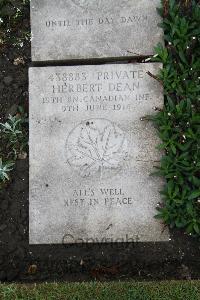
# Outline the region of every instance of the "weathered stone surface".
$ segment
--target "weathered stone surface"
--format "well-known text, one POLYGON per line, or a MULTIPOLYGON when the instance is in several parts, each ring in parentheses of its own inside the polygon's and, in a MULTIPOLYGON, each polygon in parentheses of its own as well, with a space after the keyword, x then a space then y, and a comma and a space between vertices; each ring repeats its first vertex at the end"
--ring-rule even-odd
POLYGON ((151 123, 141 117, 154 113, 155 107, 162 107, 163 103, 162 86, 146 73, 156 74, 161 65, 156 64, 124 64, 30 68, 30 219, 30 244, 85 242, 100 242, 123 241, 163 241, 168 240, 168 232, 163 230, 163 225, 154 218, 156 205, 160 200, 159 192, 162 182, 156 177, 149 176, 154 166, 160 158, 160 154, 154 149, 159 140, 151 123))
POLYGON ((141 55, 149 55, 153 54, 153 49, 157 43, 162 41, 162 30, 157 26, 160 21, 160 17, 157 13, 156 8, 160 6, 160 0, 114 0, 97 0, 99 1, 89 0, 31 0, 31 7, 32 46, 32 57, 33 61, 46 61, 59 60, 111 58, 116 58, 131 57, 141 55))

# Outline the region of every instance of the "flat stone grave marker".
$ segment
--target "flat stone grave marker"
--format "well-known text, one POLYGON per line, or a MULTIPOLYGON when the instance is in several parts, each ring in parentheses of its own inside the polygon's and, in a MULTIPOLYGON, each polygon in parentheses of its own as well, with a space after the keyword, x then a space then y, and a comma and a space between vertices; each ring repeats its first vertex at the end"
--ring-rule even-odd
POLYGON ((155 107, 161 108, 163 104, 163 96, 161 84, 147 74, 149 72, 156 75, 161 65, 157 63, 149 64, 121 64, 80 66, 46 67, 36 67, 30 69, 30 214, 30 244, 106 242, 155 241, 168 241, 168 233, 160 222, 154 218, 156 205, 160 200, 159 191, 163 182, 158 178, 150 175, 160 158, 160 153, 154 148, 159 141, 151 122, 141 118, 154 112, 155 107))
POLYGON ((153 49, 157 43, 162 42, 162 29, 157 26, 160 21, 160 17, 155 9, 160 6, 160 0, 114 0, 100 0, 96 1, 92 0, 31 0, 31 17, 32 39, 32 61, 48 61, 90 59, 98 59, 132 57, 142 55, 151 55, 154 53, 153 49))

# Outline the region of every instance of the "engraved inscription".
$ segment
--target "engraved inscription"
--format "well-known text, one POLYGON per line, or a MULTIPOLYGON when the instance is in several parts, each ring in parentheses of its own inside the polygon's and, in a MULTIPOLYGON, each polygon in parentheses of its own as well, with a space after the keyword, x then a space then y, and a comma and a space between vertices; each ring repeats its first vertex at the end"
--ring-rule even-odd
POLYGON ((72 18, 66 19, 51 19, 45 20, 45 24, 46 28, 60 28, 71 29, 79 27, 89 27, 94 26, 92 27, 100 26, 102 29, 102 26, 116 25, 117 26, 127 26, 135 24, 145 25, 146 26, 149 19, 147 15, 137 15, 125 16, 126 15, 116 18, 114 16, 110 17, 106 17, 100 16, 95 18, 93 17, 88 18, 70 19, 72 18))
POLYGON ((105 178, 114 174, 121 169, 128 158, 128 140, 125 132, 114 123, 105 119, 91 119, 82 122, 76 127, 72 131, 69 135, 66 144, 67 161, 74 170, 78 172, 81 177, 99 176, 101 178, 105 178))
POLYGON ((118 71, 103 71, 97 70, 91 73, 86 71, 66 72, 60 72, 50 73, 48 76, 48 87, 51 92, 48 96, 43 95, 41 101, 45 106, 50 105, 58 106, 61 111, 67 113, 71 113, 103 111, 112 111, 113 113, 117 113, 121 111, 134 111, 136 103, 141 106, 152 99, 152 95, 151 91, 146 92, 142 87, 144 84, 144 80, 148 80, 149 75, 148 75, 141 69, 135 69, 132 65, 129 71, 122 68, 118 71))

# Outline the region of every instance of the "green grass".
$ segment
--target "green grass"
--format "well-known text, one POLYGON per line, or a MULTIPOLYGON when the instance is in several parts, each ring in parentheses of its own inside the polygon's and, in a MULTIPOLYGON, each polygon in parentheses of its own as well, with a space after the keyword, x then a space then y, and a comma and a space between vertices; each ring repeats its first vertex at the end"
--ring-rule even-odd
POLYGON ((169 281, 164 282, 151 282, 141 283, 133 282, 89 283, 61 283, 26 285, 14 285, 16 284, 8 285, 4 284, 0 285, 0 299, 10 300, 14 299, 21 300, 43 300, 47 299, 49 300, 53 299, 58 300, 58 299, 73 300, 113 300, 111 299, 120 300, 192 300, 200 300, 200 281, 193 281, 189 282, 183 281, 169 281))

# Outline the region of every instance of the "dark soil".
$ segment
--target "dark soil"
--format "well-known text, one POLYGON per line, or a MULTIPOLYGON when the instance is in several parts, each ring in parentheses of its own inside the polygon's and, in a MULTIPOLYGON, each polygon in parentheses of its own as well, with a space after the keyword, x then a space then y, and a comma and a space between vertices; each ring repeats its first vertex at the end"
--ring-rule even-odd
MULTIPOLYGON (((198 239, 192 238, 185 235, 179 231, 171 232, 171 241, 164 243, 144 243, 80 245, 44 245, 30 246, 28 238, 28 182, 29 164, 28 159, 17 161, 16 167, 12 175, 12 180, 7 187, 0 191, 0 281, 21 281, 25 282, 38 281, 47 281, 58 280, 77 281, 94 279, 103 280, 123 280, 132 278, 139 280, 178 279, 198 279, 200 276, 200 243, 198 239)), ((1 49, 0 60, 0 116, 1 120, 6 118, 9 113, 15 114, 17 105, 21 105, 27 109, 28 105, 28 68, 30 64, 30 43, 25 41, 23 47, 15 47, 8 43, 1 49), (19 57, 23 57, 25 64, 14 65, 14 60, 19 57)), ((21 25, 28 26, 29 20, 29 13, 23 21, 21 25)))

